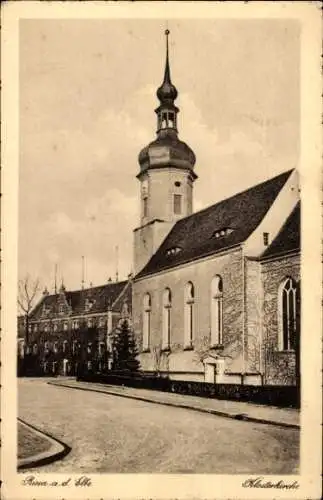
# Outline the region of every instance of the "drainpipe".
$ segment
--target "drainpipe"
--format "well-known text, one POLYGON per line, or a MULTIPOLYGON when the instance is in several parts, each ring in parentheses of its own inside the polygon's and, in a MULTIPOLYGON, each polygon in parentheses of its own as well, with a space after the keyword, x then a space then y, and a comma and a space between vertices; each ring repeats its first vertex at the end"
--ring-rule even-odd
POLYGON ((259 264, 259 281, 258 286, 259 284, 260 298, 260 305, 259 309, 260 319, 259 317, 260 323, 260 327, 259 332, 260 336, 259 341, 259 368, 261 380, 261 385, 265 384, 264 383, 264 355, 263 350, 265 346, 263 344, 263 328, 264 312, 263 307, 264 309, 264 291, 262 285, 262 271, 260 263, 259 264))
POLYGON ((241 382, 242 386, 244 382, 245 368, 245 322, 246 324, 245 317, 245 303, 246 305, 245 296, 245 257, 243 252, 243 248, 241 248, 242 260, 242 365, 241 382))

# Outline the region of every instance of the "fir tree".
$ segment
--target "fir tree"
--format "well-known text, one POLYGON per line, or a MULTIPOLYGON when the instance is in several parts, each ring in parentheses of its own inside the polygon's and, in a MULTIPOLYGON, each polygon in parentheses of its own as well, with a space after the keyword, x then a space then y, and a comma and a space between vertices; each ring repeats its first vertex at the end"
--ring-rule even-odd
POLYGON ((123 321, 116 333, 113 339, 112 347, 113 353, 113 361, 112 368, 113 370, 128 371, 135 372, 139 370, 140 364, 137 358, 138 352, 135 340, 133 333, 130 329, 127 321, 123 321))

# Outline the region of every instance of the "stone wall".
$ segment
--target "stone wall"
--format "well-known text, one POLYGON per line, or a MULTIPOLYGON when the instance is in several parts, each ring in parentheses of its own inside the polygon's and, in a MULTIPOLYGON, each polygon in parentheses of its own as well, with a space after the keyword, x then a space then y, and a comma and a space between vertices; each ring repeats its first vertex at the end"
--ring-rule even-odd
POLYGON ((150 351, 140 354, 141 367, 145 370, 162 370, 176 373, 176 378, 180 378, 180 372, 187 381, 191 375, 193 380, 197 378, 187 372, 201 373, 204 369, 201 359, 201 354, 205 349, 205 345, 209 343, 210 335, 210 290, 212 278, 218 273, 223 279, 223 349, 220 353, 225 356, 225 369, 227 373, 242 371, 243 287, 241 249, 235 249, 211 258, 202 260, 160 273, 154 276, 141 279, 133 282, 133 319, 134 329, 140 346, 142 345, 143 315, 143 298, 146 293, 151 295, 150 344, 150 351), (193 283, 195 291, 193 322, 193 350, 184 350, 184 290, 188 280, 193 283), (171 351, 160 353, 162 334, 163 291, 167 287, 171 288, 172 295, 171 322, 171 351))
POLYGON ((249 373, 259 374, 260 375, 262 371, 262 359, 261 354, 262 334, 263 308, 263 293, 261 279, 261 268, 259 262, 247 259, 245 261, 245 371, 249 373))
POLYGON ((263 359, 265 374, 265 383, 277 385, 283 384, 290 385, 295 385, 295 364, 296 360, 294 351, 279 351, 279 329, 278 306, 279 286, 287 277, 291 277, 298 283, 300 279, 300 255, 295 255, 267 261, 262 263, 262 279, 264 298, 263 344, 263 359))

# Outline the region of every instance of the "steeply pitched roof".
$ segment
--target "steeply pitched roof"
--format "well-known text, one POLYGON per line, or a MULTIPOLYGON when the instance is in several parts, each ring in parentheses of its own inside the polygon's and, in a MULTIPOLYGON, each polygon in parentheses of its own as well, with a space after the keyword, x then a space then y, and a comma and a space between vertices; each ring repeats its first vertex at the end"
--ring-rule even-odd
POLYGON ((292 172, 290 170, 246 190, 178 221, 174 226, 157 251, 143 269, 137 274, 136 279, 200 258, 241 243, 246 240, 262 220, 292 172))
POLYGON ((300 249, 300 202, 298 202, 296 206, 286 221, 281 230, 273 241, 271 245, 266 249, 261 258, 266 258, 276 256, 280 254, 300 249))
POLYGON ((109 306, 112 306, 127 285, 129 281, 121 281, 123 282, 118 282, 90 288, 82 290, 70 291, 65 291, 63 297, 59 294, 47 295, 37 305, 31 315, 33 319, 37 319, 42 316, 43 309, 44 305, 49 312, 49 315, 58 313, 58 304, 63 301, 65 296, 67 307, 70 306, 72 315, 79 315, 89 313, 94 313, 107 312, 109 306), (89 310, 85 305, 90 303, 92 304, 89 310))

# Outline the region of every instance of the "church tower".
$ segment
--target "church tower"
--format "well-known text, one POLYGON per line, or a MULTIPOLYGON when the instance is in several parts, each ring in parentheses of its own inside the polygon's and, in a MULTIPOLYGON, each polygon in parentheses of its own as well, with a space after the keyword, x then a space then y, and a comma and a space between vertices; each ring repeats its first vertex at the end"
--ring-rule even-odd
POLYGON ((157 138, 147 146, 143 148, 139 155, 140 172, 136 175, 140 183, 140 226, 134 230, 134 270, 136 274, 142 269, 156 251, 176 221, 191 214, 193 210, 193 184, 197 176, 194 171, 195 155, 188 145, 178 139, 177 118, 179 110, 174 103, 178 94, 176 87, 172 84, 170 71, 168 42, 169 30, 166 30, 166 61, 163 81, 156 93, 160 103, 155 111, 157 115, 157 138))

